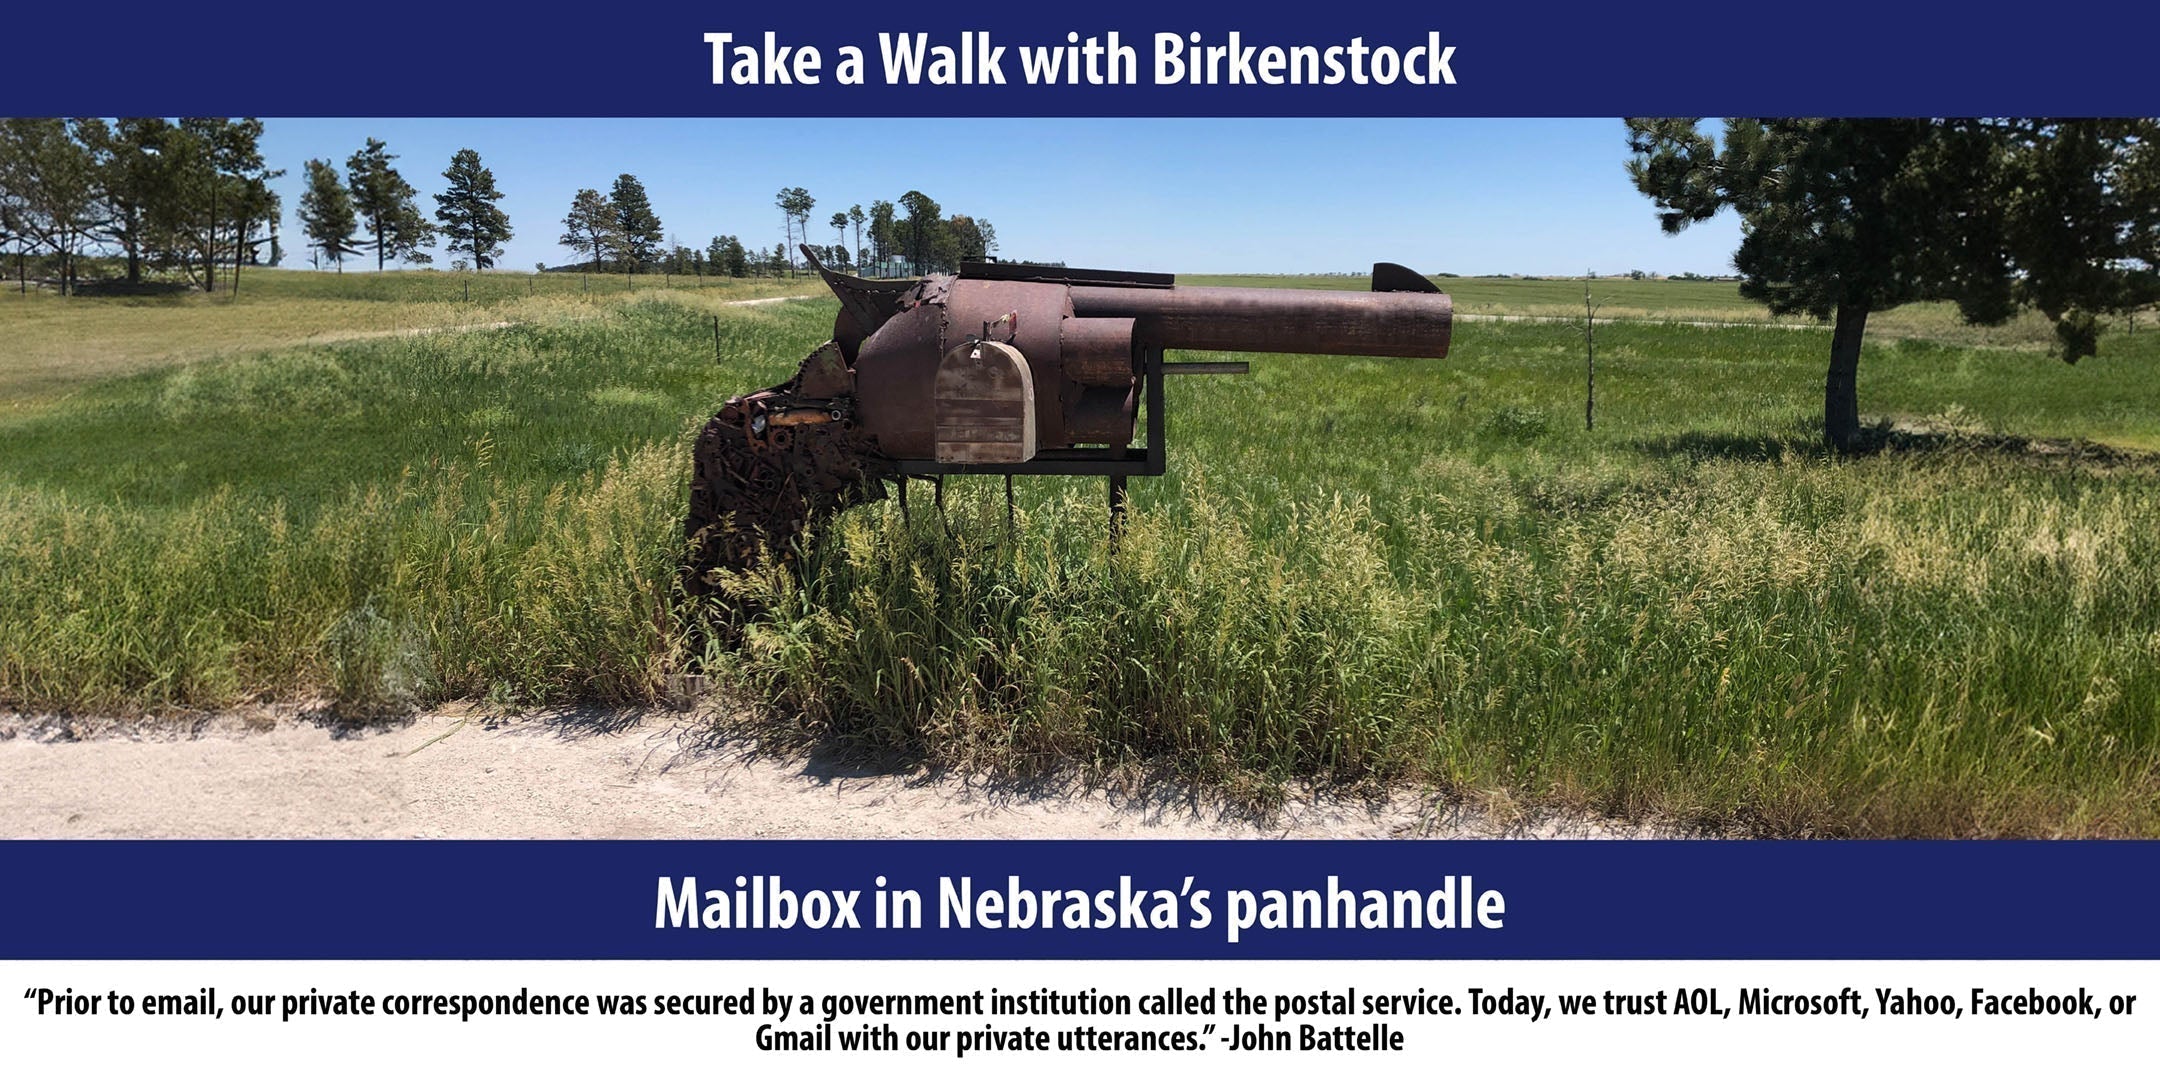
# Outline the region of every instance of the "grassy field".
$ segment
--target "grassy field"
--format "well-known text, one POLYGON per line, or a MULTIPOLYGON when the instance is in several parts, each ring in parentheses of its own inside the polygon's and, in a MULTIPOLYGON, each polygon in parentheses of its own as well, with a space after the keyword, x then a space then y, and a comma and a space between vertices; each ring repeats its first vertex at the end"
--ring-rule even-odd
POLYGON ((633 294, 663 289, 712 301, 803 294, 819 286, 805 279, 714 279, 494 272, 480 275, 425 272, 344 275, 285 270, 251 270, 242 274, 239 294, 183 291, 153 295, 68 298, 45 292, 0 289, 0 327, 7 331, 6 361, 0 363, 0 414, 45 400, 90 380, 156 367, 283 346, 474 328, 506 321, 555 321, 588 316, 633 294))
MULTIPOLYGON (((2034 348, 1890 334, 1872 339, 1861 366, 1862 408, 1909 430, 1880 455, 1838 461, 1816 449, 1826 329, 1675 324, 1748 321, 1729 283, 1629 282, 1634 317, 1598 326, 1598 426, 1583 430, 1581 326, 1554 322, 1465 322, 1446 362, 1254 356, 1251 377, 1176 380, 1170 392, 1171 477, 1138 481, 1125 541, 1106 543, 1100 481, 1022 481, 1020 528, 1008 534, 995 480, 955 482, 950 540, 930 513, 906 526, 890 502, 853 511, 817 540, 805 574, 742 581, 767 609, 738 652, 704 657, 726 693, 757 703, 768 730, 965 766, 1163 768, 1263 797, 1291 780, 1425 783, 1495 806, 1564 806, 1763 835, 2160 835, 2160 467, 2136 450, 2160 448, 2160 333, 2111 335, 2100 358, 2067 368, 2034 348)), ((725 396, 777 380, 830 329, 831 301, 725 308, 718 288, 572 297, 491 297, 493 329, 237 348, 50 377, 0 420, 0 706, 129 712, 323 696, 356 714, 463 696, 512 703, 654 700, 691 661, 672 594, 688 439, 725 396)), ((33 319, 75 319, 69 349, 125 340, 154 303, 36 298, 0 313, 11 340, 33 319)), ((462 306, 404 296, 395 277, 369 302, 309 279, 259 301, 263 327, 306 303, 462 306)), ((1543 314, 1560 283, 1449 279, 1459 298, 1505 314, 1543 314)), ((0 384, 43 359, 0 352, 0 384)))

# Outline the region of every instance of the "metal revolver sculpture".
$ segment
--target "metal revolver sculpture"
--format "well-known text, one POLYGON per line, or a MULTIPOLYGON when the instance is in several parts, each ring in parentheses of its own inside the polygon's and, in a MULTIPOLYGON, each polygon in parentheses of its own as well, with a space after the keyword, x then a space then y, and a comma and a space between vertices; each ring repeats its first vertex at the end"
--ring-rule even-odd
POLYGON ((884 496, 886 480, 898 480, 904 506, 907 478, 994 473, 1012 475, 1101 475, 1109 477, 1112 520, 1122 511, 1125 478, 1165 472, 1164 378, 1172 375, 1245 373, 1245 363, 1166 363, 1165 350, 1338 354, 1435 358, 1447 356, 1451 333, 1452 303, 1430 280, 1392 263, 1375 265, 1371 292, 1175 286, 1173 276, 1003 263, 963 263, 958 274, 911 280, 864 280, 831 271, 810 259, 842 304, 831 339, 812 352, 789 382, 728 401, 697 437, 686 531, 692 550, 685 581, 693 594, 710 591, 712 569, 748 567, 827 513, 884 496), (1132 445, 1142 422, 1146 442, 1132 445))

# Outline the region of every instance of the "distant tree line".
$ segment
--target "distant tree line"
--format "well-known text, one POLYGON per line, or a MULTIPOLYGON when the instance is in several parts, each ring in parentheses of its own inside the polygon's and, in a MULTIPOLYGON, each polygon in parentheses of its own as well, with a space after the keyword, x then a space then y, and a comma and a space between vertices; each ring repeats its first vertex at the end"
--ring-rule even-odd
POLYGON ((860 203, 832 213, 824 222, 834 242, 818 243, 824 234, 813 234, 812 213, 818 201, 803 187, 780 188, 773 205, 783 214, 783 240, 769 250, 748 245, 735 235, 713 236, 702 249, 660 240, 663 228, 640 181, 623 173, 606 195, 596 188, 580 189, 573 198, 558 243, 581 257, 575 268, 598 272, 645 273, 732 277, 789 275, 798 272, 797 245, 808 246, 820 261, 835 268, 890 275, 951 271, 961 261, 987 258, 998 249, 995 229, 988 220, 960 214, 945 216, 938 203, 919 191, 909 191, 897 201, 873 201, 867 211, 860 203))
POLYGON ((423 266, 433 262, 427 250, 437 239, 437 226, 423 217, 416 203, 417 192, 391 164, 398 156, 388 152, 384 141, 370 137, 363 148, 349 157, 342 177, 328 160, 309 160, 305 165, 308 184, 296 212, 318 265, 330 260, 341 272, 345 256, 374 252, 378 271, 393 261, 423 266))
POLYGON ((507 216, 497 204, 503 196, 476 151, 463 147, 442 174, 446 190, 434 196, 433 222, 424 217, 417 203, 417 190, 390 164, 399 156, 388 152, 384 141, 372 138, 348 159, 342 176, 327 159, 306 162, 307 187, 296 211, 318 267, 327 260, 342 272, 344 257, 372 252, 379 271, 393 261, 419 266, 433 263, 427 248, 440 238, 453 256, 463 252, 468 258, 453 260, 453 269, 489 269, 500 259, 503 243, 514 236, 507 216))
MULTIPOLYGON (((216 289, 221 268, 230 268, 235 289, 241 267, 282 263, 281 199, 268 185, 285 171, 266 168, 260 145, 264 125, 257 118, 0 118, 0 250, 13 249, 18 287, 27 290, 28 264, 36 256, 56 275, 63 294, 76 292, 87 258, 113 258, 123 263, 128 284, 141 284, 147 272, 177 274, 205 292, 216 289)), ((373 254, 378 270, 394 263, 426 265, 438 237, 480 269, 491 266, 512 234, 491 175, 473 150, 460 150, 447 170, 432 222, 420 212, 416 189, 402 177, 383 140, 371 138, 338 169, 330 160, 312 159, 304 164, 305 186, 295 210, 314 263, 342 269, 346 258, 373 254)))
MULTIPOLYGON (((266 166, 260 146, 264 126, 258 118, 136 118, 0 118, 0 252, 13 253, 18 287, 27 290, 31 260, 67 294, 76 291, 86 259, 122 262, 127 283, 140 284, 148 273, 178 275, 193 287, 213 292, 224 272, 235 289, 242 266, 279 265, 287 254, 279 232, 283 206, 268 184, 285 173, 266 166)), ((781 188, 773 203, 783 214, 783 237, 769 248, 731 235, 714 236, 700 248, 669 238, 642 182, 624 172, 607 189, 581 188, 573 198, 558 242, 576 253, 584 270, 738 277, 796 274, 799 244, 833 267, 887 277, 954 270, 961 261, 989 258, 999 245, 989 220, 946 210, 919 190, 838 210, 814 224, 815 198, 803 187, 781 188)), ((444 186, 428 215, 382 139, 369 138, 340 165, 332 158, 306 160, 295 214, 312 266, 342 271, 348 259, 372 257, 378 271, 396 265, 429 265, 438 242, 450 253, 454 269, 493 267, 513 233, 492 173, 473 149, 460 149, 442 174, 444 186)))
POLYGON ((145 269, 180 271, 203 290, 214 289, 218 267, 278 261, 279 198, 267 185, 283 171, 266 169, 259 147, 263 124, 254 118, 119 118, 17 118, 0 119, 0 245, 14 248, 19 286, 26 286, 27 262, 35 254, 55 268, 63 294, 75 291, 85 257, 117 255, 124 260, 127 282, 140 283, 145 269))
POLYGON ((663 228, 643 185, 632 173, 618 175, 607 196, 592 188, 579 189, 563 222, 566 230, 557 242, 589 257, 584 266, 594 270, 616 269, 628 275, 666 267, 682 249, 677 244, 672 251, 663 245, 663 228))
POLYGON ((870 245, 861 252, 865 261, 885 268, 900 263, 909 274, 953 271, 963 261, 987 259, 997 251, 998 242, 994 226, 986 219, 956 213, 947 216, 938 202, 918 190, 910 190, 894 202, 874 201, 868 216, 870 245))

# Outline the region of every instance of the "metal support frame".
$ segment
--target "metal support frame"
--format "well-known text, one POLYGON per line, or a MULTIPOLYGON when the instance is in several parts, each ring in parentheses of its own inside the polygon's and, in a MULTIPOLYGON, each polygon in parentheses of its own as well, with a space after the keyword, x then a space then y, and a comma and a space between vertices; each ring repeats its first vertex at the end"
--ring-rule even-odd
POLYGON ((1006 479, 1009 522, 1011 518, 1011 477, 1018 475, 1098 475, 1108 477, 1108 508, 1112 538, 1121 534, 1127 505, 1127 480, 1133 476, 1160 476, 1166 473, 1166 399, 1164 381, 1169 374, 1245 374, 1249 366, 1242 362, 1166 364, 1161 346, 1142 346, 1139 353, 1145 417, 1145 446, 1057 449, 1041 451, 1030 461, 1017 463, 944 462, 908 458, 895 462, 901 488, 902 509, 905 514, 905 485, 909 476, 930 478, 937 487, 942 516, 942 478, 951 475, 1003 475, 1006 479))
POLYGON ((942 462, 924 459, 901 459, 893 464, 901 475, 927 477, 946 475, 1041 475, 1162 476, 1166 471, 1164 377, 1186 367, 1216 368, 1235 365, 1164 364, 1162 348, 1147 345, 1141 349, 1141 371, 1146 419, 1146 445, 1142 447, 1109 447, 1042 450, 1030 461, 1013 463, 942 462))

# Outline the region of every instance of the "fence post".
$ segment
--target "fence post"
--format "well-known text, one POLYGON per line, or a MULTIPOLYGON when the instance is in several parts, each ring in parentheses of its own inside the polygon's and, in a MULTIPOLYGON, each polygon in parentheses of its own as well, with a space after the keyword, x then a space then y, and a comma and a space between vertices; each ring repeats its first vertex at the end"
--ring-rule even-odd
POLYGON ((1585 290, 1586 402, 1585 417, 1587 430, 1594 430, 1595 375, 1593 330, 1594 312, 1590 288, 1586 281, 1585 290))

